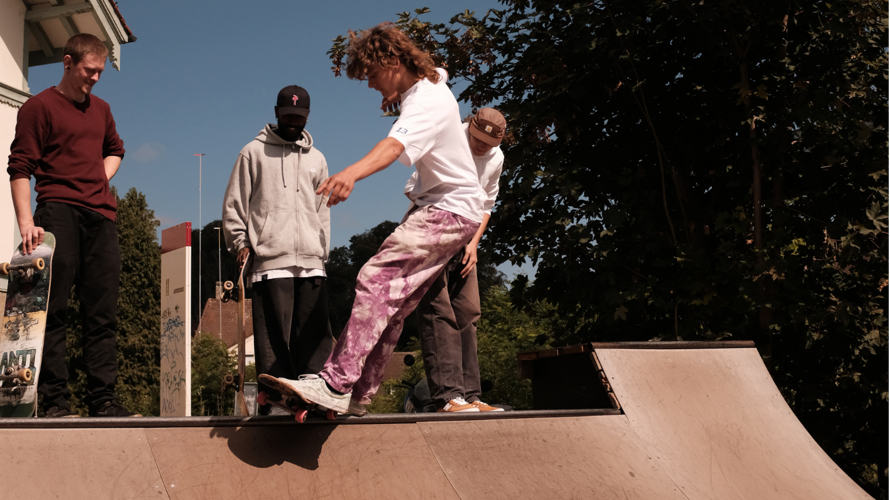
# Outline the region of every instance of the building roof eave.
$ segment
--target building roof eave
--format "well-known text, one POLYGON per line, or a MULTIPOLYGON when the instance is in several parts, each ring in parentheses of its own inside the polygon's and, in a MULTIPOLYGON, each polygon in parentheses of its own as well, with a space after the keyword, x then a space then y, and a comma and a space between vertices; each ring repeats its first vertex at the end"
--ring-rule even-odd
MULTIPOLYGON (((84 0, 66 3, 61 0, 50 0, 50 8, 31 10, 32 4, 29 0, 23 0, 28 10, 25 16, 25 21, 39 46, 39 50, 32 50, 28 59, 28 66, 34 66, 61 62, 62 48, 53 46, 45 32, 43 22, 55 19, 59 19, 69 38, 79 32, 71 16, 86 14, 93 18, 99 31, 92 33, 105 39, 111 65, 120 71, 121 44, 133 42, 137 39, 127 24, 114 0, 84 0)), ((96 31, 94 26, 90 31, 96 31)), ((58 34, 56 38, 58 44, 58 34)))

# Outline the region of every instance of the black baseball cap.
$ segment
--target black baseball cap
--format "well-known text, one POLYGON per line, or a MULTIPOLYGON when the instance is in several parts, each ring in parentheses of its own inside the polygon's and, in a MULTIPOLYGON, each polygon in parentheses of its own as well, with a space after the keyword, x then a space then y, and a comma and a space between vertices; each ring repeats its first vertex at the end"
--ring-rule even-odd
POLYGON ((308 92, 301 87, 294 85, 290 85, 282 89, 279 93, 277 99, 277 109, 279 115, 295 114, 308 117, 310 110, 310 98, 308 92))

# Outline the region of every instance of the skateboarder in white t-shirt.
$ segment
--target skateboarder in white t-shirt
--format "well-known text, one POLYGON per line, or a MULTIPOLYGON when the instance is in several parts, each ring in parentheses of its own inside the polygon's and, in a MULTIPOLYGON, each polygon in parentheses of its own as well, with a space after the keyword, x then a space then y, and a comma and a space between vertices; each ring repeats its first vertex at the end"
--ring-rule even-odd
MULTIPOLYGON (((506 122, 502 114, 493 108, 482 108, 464 124, 465 137, 469 145, 485 195, 483 221, 472 239, 446 266, 436 279, 416 309, 425 369, 432 399, 437 408, 442 408, 452 399, 461 398, 481 411, 503 411, 502 408, 489 405, 481 401, 481 383, 477 350, 476 323, 481 316, 481 304, 476 272, 477 248, 489 220, 499 189, 499 179, 503 166, 504 156, 499 146, 504 136, 506 122)), ((418 185, 417 175, 413 175, 405 187, 406 196, 414 202, 414 190, 424 190, 418 185)))
MULTIPOLYGON (((400 225, 361 270, 357 278, 355 299, 351 316, 330 358, 321 373, 304 375, 295 380, 262 376, 262 381, 282 392, 339 412, 361 414, 379 387, 384 370, 399 338, 405 317, 415 308, 450 259, 472 239, 483 219, 484 194, 460 119, 458 105, 446 82, 448 73, 434 66, 429 55, 419 49, 393 23, 384 23, 358 34, 350 32, 347 74, 352 79, 367 80, 369 88, 378 90, 385 99, 397 92, 401 97, 401 114, 386 138, 379 142, 365 157, 324 181, 316 193, 330 196, 327 206, 333 206, 347 199, 358 181, 386 168, 397 160, 407 166, 415 165, 422 188, 417 192, 416 209, 407 214, 400 225)), ((479 411, 458 397, 447 403, 442 411, 479 411)))

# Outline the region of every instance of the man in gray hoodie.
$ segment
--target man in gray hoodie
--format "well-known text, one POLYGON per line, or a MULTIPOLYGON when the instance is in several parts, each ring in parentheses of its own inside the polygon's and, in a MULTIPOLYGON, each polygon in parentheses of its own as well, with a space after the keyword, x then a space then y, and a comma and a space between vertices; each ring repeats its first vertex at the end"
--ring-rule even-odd
MULTIPOLYGON (((279 91, 275 113, 278 124, 267 124, 257 137, 241 150, 230 177, 224 200, 222 220, 227 249, 238 256, 239 265, 248 265, 244 279, 253 285, 252 306, 257 375, 262 374, 295 379, 302 374, 319 372, 332 351, 333 341, 329 322, 325 267, 329 252, 330 212, 322 196, 314 193, 329 174, 323 154, 313 146, 312 136, 304 130, 310 110, 308 92, 294 84, 279 91)), ((266 392, 272 400, 282 398, 278 392, 260 384, 259 390, 266 392)), ((260 408, 260 414, 269 414, 269 404, 260 408)))

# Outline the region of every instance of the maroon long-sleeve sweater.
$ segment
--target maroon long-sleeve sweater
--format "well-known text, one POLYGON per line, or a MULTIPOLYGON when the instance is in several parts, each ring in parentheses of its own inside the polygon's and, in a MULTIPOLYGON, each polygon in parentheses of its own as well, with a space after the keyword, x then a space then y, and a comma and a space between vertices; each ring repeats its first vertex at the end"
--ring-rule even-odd
POLYGON ((97 96, 87 95, 83 103, 76 103, 52 87, 27 100, 19 112, 7 170, 11 180, 35 177, 38 204, 52 201, 87 207, 114 221, 116 216, 116 201, 110 190, 103 163, 104 157, 115 156, 123 157, 125 152, 108 104, 97 96))

